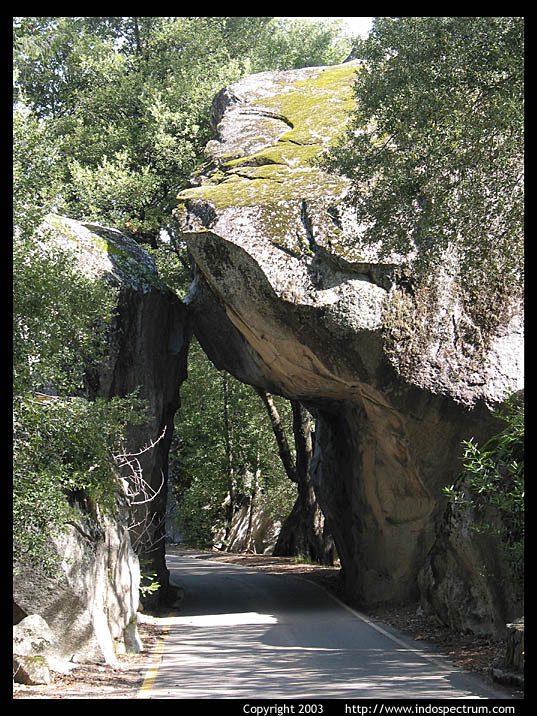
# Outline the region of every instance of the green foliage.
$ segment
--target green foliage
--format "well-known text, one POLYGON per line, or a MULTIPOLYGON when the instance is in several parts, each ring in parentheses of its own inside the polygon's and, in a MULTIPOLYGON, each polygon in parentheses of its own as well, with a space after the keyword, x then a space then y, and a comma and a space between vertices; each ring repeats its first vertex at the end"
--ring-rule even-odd
MULTIPOLYGON (((230 516, 227 509, 230 491, 236 495, 250 497, 253 488, 252 479, 257 473, 261 492, 259 503, 276 519, 283 519, 290 511, 296 495, 296 488, 288 479, 279 458, 273 432, 261 400, 253 389, 216 370, 207 358, 196 341, 192 341, 189 356, 189 380, 183 384, 181 392, 181 410, 176 419, 176 428, 170 452, 170 475, 178 498, 179 510, 179 528, 189 543, 201 547, 212 547, 215 528, 225 526, 230 516), (226 426, 225 411, 224 380, 228 380, 228 420, 226 426), (231 479, 228 461, 228 444, 231 452, 231 479)), ((279 409, 289 424, 291 420, 289 408, 282 399, 279 409)))
POLYGON ((114 510, 118 484, 113 455, 119 453, 127 424, 140 420, 143 406, 136 396, 92 403, 74 395, 83 395, 85 374, 102 360, 106 343, 106 332, 116 300, 116 292, 102 282, 90 280, 79 271, 74 255, 59 248, 44 231, 38 230, 43 218, 54 206, 54 196, 58 188, 57 155, 47 123, 33 115, 19 98, 14 114, 13 361, 14 380, 13 543, 15 562, 44 567, 50 574, 56 565, 56 557, 49 538, 59 533, 73 516, 74 499, 85 504, 87 509, 114 510))
POLYGON ((14 317, 14 386, 17 393, 31 389, 42 390, 51 385, 59 393, 68 394, 81 389, 85 372, 100 360, 104 346, 106 325, 109 323, 114 303, 114 292, 102 284, 92 282, 75 269, 74 258, 49 244, 15 236, 13 249, 14 317))
POLYGON ((32 236, 36 228, 53 206, 53 197, 59 190, 55 182, 57 174, 57 155, 49 128, 46 123, 36 117, 25 103, 20 98, 13 111, 13 209, 15 233, 18 237, 27 238, 32 236))
POLYGON ((380 246, 382 257, 396 251, 413 263, 415 272, 427 277, 448 246, 458 259, 458 277, 468 295, 468 306, 483 315, 496 308, 507 293, 519 292, 523 271, 524 31, 523 17, 399 17, 375 19, 372 32, 355 50, 365 63, 356 78, 355 93, 357 108, 340 143, 327 158, 327 166, 345 174, 352 182, 350 200, 364 229, 363 240, 380 246))
POLYGON ((157 248, 146 246, 145 249, 153 258, 157 267, 158 275, 161 281, 181 298, 186 295, 192 282, 192 271, 187 259, 181 251, 177 251, 175 247, 169 242, 161 241, 157 248))
POLYGON ((140 594, 142 598, 144 598, 158 591, 161 586, 157 579, 157 572, 147 572, 147 566, 151 563, 146 559, 141 559, 140 562, 141 575, 140 584, 140 594))
POLYGON ((82 398, 61 398, 33 394, 16 396, 14 402, 13 539, 14 562, 43 567, 50 574, 56 565, 56 556, 50 542, 50 537, 61 532, 69 520, 78 520, 73 504, 82 505, 89 514, 96 511, 115 513, 119 485, 113 455, 120 453, 128 423, 138 423, 144 406, 135 396, 90 402, 82 398))
POLYGON ((14 111, 14 189, 13 284, 14 388, 16 393, 24 393, 31 389, 39 390, 52 385, 56 391, 67 394, 81 389, 84 371, 101 357, 106 327, 110 320, 115 299, 114 291, 100 283, 93 282, 77 270, 74 256, 54 245, 45 232, 38 233, 39 224, 52 208, 57 161, 49 131, 44 123, 31 114, 20 102, 14 111))
POLYGON ((162 228, 177 242, 177 227, 172 214, 178 192, 186 186, 212 132, 209 121, 210 103, 218 90, 248 73, 269 69, 281 69, 341 61, 348 52, 348 41, 339 39, 337 26, 285 22, 265 17, 20 17, 14 19, 15 98, 25 96, 36 116, 50 128, 60 161, 61 189, 57 196, 58 210, 72 218, 95 220, 123 231, 127 230, 139 240, 156 246, 162 228))
POLYGON ((496 410, 496 416, 507 423, 505 429, 495 435, 480 447, 473 439, 463 442, 463 452, 464 469, 456 484, 444 490, 455 509, 466 509, 471 506, 478 515, 486 510, 487 505, 493 506, 500 516, 501 528, 479 518, 474 526, 476 530, 494 534, 500 540, 516 580, 523 581, 524 563, 524 403, 514 398, 506 402, 504 409, 496 410))
MULTIPOLYGON (((342 33, 342 29, 337 21, 329 21, 313 23, 306 18, 296 18, 292 20, 281 18, 273 18, 265 25, 263 41, 252 45, 248 53, 250 64, 250 73, 268 70, 296 69, 307 66, 333 65, 343 62, 349 54, 352 44, 342 33)), ((240 18, 245 21, 251 18, 240 18)))

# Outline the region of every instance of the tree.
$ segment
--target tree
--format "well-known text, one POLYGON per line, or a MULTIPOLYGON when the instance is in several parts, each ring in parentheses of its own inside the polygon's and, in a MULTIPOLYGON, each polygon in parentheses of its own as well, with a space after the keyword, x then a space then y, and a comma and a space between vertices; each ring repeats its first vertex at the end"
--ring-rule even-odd
POLYGON ((257 389, 268 413, 276 439, 280 456, 288 478, 297 485, 298 494, 292 510, 283 523, 273 554, 277 556, 301 556, 322 564, 333 564, 334 554, 333 540, 325 531, 324 517, 317 502, 310 475, 310 469, 312 454, 312 436, 311 417, 299 401, 290 401, 293 418, 293 432, 295 448, 295 456, 291 451, 282 422, 272 398, 265 390, 257 389))
POLYGON ((14 221, 13 254, 14 368, 15 392, 20 395, 32 389, 43 389, 48 385, 54 385, 56 391, 69 394, 81 389, 84 373, 101 355, 105 337, 105 327, 111 318, 114 301, 114 291, 85 277, 77 270, 74 256, 58 249, 44 232, 38 229, 44 217, 52 208, 58 161, 48 127, 19 102, 14 113, 14 155, 13 170, 14 190, 13 213, 14 221))
POLYGON ((290 20, 283 18, 266 18, 270 20, 264 28, 264 38, 262 42, 253 43, 245 53, 250 59, 250 72, 269 70, 296 69, 307 66, 333 65, 343 62, 350 52, 350 41, 344 36, 339 21, 312 22, 307 18, 297 18, 290 20))
POLYGON ((315 496, 309 473, 312 453, 312 433, 310 416, 298 401, 288 401, 242 384, 224 372, 217 371, 194 340, 189 356, 189 380, 182 388, 182 404, 170 456, 171 474, 179 500, 180 527, 188 541, 201 547, 213 546, 215 532, 223 530, 223 548, 228 547, 227 540, 234 515, 247 500, 249 520, 245 543, 247 549, 251 541, 252 519, 256 509, 263 509, 283 524, 274 553, 283 556, 301 556, 320 563, 331 564, 333 560, 333 542, 324 531, 324 519, 315 496), (289 433, 293 435, 292 445, 287 438, 289 433), (256 398, 256 393, 261 397, 262 403, 256 398))
MULTIPOLYGON (((215 532, 223 530, 224 536, 228 533, 234 513, 246 500, 252 515, 257 505, 268 511, 274 520, 286 518, 296 496, 296 488, 287 478, 282 464, 274 447, 274 438, 270 424, 254 390, 215 368, 194 339, 189 350, 189 380, 182 386, 180 414, 176 417, 176 428, 170 452, 170 479, 179 498, 179 527, 189 542, 201 547, 213 546, 215 532)), ((286 410, 282 401, 281 410, 286 410)))
POLYGON ((72 218, 98 221, 131 234, 137 240, 157 247, 162 230, 179 246, 178 228, 172 214, 177 196, 200 161, 204 147, 210 137, 209 108, 216 91, 252 71, 293 67, 344 59, 349 42, 339 40, 337 27, 286 23, 265 17, 27 17, 14 20, 16 93, 24 93, 37 117, 49 123, 61 161, 61 211, 72 218))
POLYGON ((101 361, 106 340, 106 330, 112 316, 116 293, 103 283, 90 280, 79 271, 74 256, 57 248, 46 231, 40 230, 42 219, 53 208, 54 186, 57 176, 57 155, 46 123, 32 115, 19 97, 14 113, 13 310, 13 546, 15 563, 41 567, 50 574, 56 569, 58 556, 51 547, 51 537, 63 530, 68 523, 80 523, 73 506, 80 503, 91 513, 116 510, 116 496, 120 488, 113 456, 122 452, 127 424, 137 421, 144 406, 134 396, 108 401, 90 402, 84 398, 85 372, 101 361))
MULTIPOLYGON (((47 574, 54 574, 59 558, 51 542, 51 537, 61 533, 69 523, 80 530, 80 511, 98 522, 98 515, 107 513, 116 516, 119 510, 118 496, 122 491, 114 456, 125 453, 127 425, 138 422, 145 406, 134 396, 119 399, 88 401, 81 397, 52 396, 34 393, 14 396, 13 483, 13 553, 15 566, 23 564, 43 569, 47 574)), ((123 500, 123 506, 130 509, 130 502, 123 500)))
POLYGON ((472 526, 475 531, 494 535, 498 540, 507 561, 514 584, 522 594, 524 582, 524 397, 511 396, 495 413, 505 424, 504 429, 480 446, 472 439, 463 443, 463 470, 454 485, 443 490, 450 500, 451 509, 454 513, 473 510, 476 518, 472 526))
POLYGON ((483 324, 486 316, 499 316, 506 296, 520 295, 523 272, 523 247, 524 23, 521 17, 400 17, 375 19, 372 32, 353 52, 365 61, 356 78, 354 91, 358 106, 340 143, 331 153, 326 165, 351 179, 350 203, 355 207, 365 242, 380 245, 381 257, 396 252, 404 256, 424 283, 448 248, 458 259, 457 275, 469 311, 483 324))

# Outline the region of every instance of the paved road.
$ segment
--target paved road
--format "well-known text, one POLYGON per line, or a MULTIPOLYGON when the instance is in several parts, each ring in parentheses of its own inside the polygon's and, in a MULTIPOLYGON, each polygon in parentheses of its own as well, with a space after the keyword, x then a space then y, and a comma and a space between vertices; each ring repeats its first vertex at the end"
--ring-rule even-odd
POLYGON ((156 678, 143 692, 144 698, 206 699, 276 699, 413 699, 501 698, 505 696, 424 651, 418 642, 411 642, 385 627, 375 625, 338 601, 317 585, 296 577, 270 575, 247 568, 174 555, 167 558, 172 581, 186 590, 179 616, 172 617, 156 678))

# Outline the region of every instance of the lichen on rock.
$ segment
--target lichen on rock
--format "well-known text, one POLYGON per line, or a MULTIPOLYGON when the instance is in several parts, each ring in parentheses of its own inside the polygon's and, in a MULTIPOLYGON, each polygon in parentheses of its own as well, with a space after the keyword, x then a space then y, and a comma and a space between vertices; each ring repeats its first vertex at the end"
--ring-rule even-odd
POLYGON ((127 285, 136 290, 146 292, 154 288, 166 290, 165 286, 159 279, 155 262, 149 254, 141 248, 137 242, 116 229, 102 226, 96 223, 81 222, 54 213, 47 217, 40 231, 49 231, 56 245, 68 252, 76 255, 78 268, 89 277, 96 279, 108 274, 116 284, 127 285))

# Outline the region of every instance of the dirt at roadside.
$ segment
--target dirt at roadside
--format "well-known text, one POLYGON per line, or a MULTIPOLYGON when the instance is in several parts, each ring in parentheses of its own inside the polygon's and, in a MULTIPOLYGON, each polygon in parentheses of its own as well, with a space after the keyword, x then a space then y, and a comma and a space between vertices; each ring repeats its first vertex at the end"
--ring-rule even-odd
POLYGON ((123 699, 133 699, 142 685, 146 672, 153 662, 153 652, 162 632, 162 628, 156 625, 142 623, 138 628, 143 645, 143 651, 137 654, 126 654, 118 656, 119 665, 115 667, 99 664, 76 664, 69 673, 51 672, 51 684, 29 686, 13 683, 13 698, 48 699, 123 699))
MULTIPOLYGON (((91 699, 96 698, 135 699, 148 669, 154 661, 154 651, 162 631, 162 627, 152 623, 140 623, 139 630, 144 647, 142 653, 120 655, 118 667, 92 664, 76 665, 69 674, 52 673, 52 683, 45 686, 28 686, 13 684, 13 698, 91 699)), ((503 655, 505 644, 500 640, 454 632, 421 614, 417 604, 395 607, 359 610, 374 621, 390 625, 411 638, 431 645, 445 657, 463 669, 480 675, 490 681, 490 669, 496 660, 503 655)), ((345 602, 338 568, 296 563, 295 558, 275 557, 268 555, 236 554, 188 549, 182 546, 167 546, 167 552, 171 554, 189 554, 193 557, 246 566, 265 571, 272 574, 288 574, 312 580, 345 602)), ((506 697, 523 698, 523 691, 515 688, 505 688, 506 697)))

